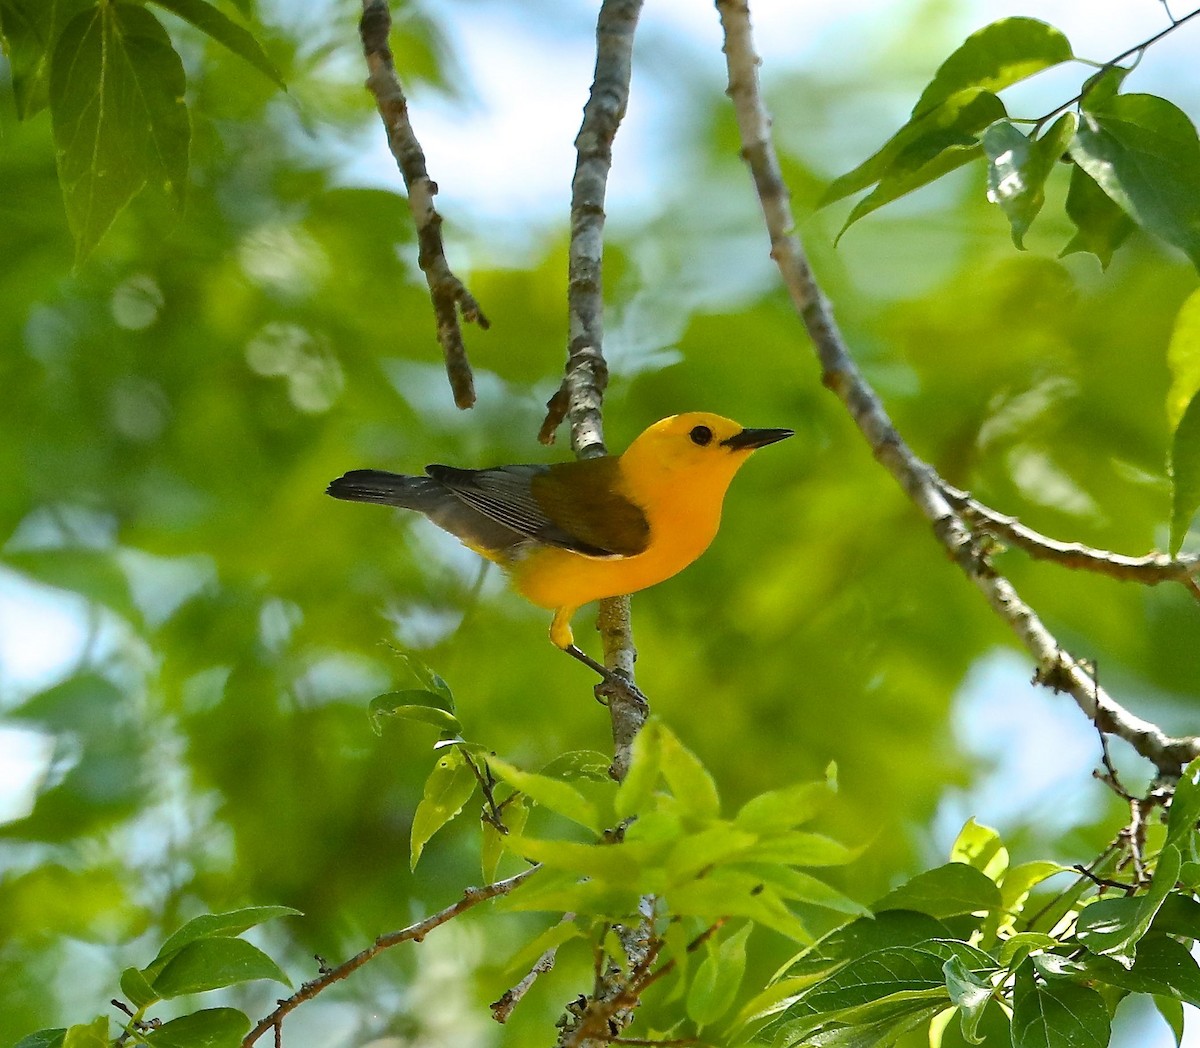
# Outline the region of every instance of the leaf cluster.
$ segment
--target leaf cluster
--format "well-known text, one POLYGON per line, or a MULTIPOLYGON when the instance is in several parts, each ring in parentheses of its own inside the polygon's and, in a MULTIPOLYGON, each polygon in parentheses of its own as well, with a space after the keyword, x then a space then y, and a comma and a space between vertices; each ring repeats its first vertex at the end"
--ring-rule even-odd
POLYGON ((912 1030, 928 1026, 931 1045, 1009 1043, 1019 1048, 1109 1044, 1113 1010, 1132 993, 1149 997, 1180 1042, 1184 1004, 1200 1005, 1200 969, 1190 951, 1200 935, 1196 822, 1200 800, 1200 762, 1192 762, 1178 786, 1154 867, 1145 884, 1129 882, 1121 895, 1112 896, 1113 848, 1054 897, 1036 897, 1035 888, 1068 870, 1049 860, 1010 866, 1008 851, 995 831, 969 821, 952 850, 950 863, 919 875, 871 905, 872 916, 843 925, 800 953, 747 1008, 746 1021, 763 1023, 749 1043, 785 1048, 801 1045, 887 1047, 912 1030))

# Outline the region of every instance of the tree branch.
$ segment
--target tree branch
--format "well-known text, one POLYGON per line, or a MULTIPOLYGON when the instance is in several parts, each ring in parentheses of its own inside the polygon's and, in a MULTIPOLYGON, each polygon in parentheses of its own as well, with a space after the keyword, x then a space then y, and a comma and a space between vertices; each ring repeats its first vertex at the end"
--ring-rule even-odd
POLYGON ((407 101, 395 69, 388 41, 391 19, 387 0, 364 0, 359 29, 369 73, 366 85, 373 95, 387 133, 389 145, 405 184, 418 238, 418 261, 428 283, 447 373, 457 407, 466 409, 475 403, 473 378, 458 317, 487 329, 490 324, 466 286, 452 272, 445 256, 441 232, 442 218, 432 202, 438 188, 428 175, 425 156, 410 123, 407 101))
POLYGON ((771 252, 787 290, 811 338, 822 369, 822 382, 841 400, 876 457, 930 523, 939 542, 1037 661, 1036 680, 1069 695, 1100 730, 1122 738, 1167 777, 1177 777, 1185 763, 1200 752, 1200 738, 1170 738, 1156 725, 1136 717, 1113 700, 1090 676, 1085 666, 1065 651, 1005 577, 996 572, 943 492, 943 483, 933 469, 914 454, 894 427, 879 398, 855 366, 796 234, 788 193, 770 135, 770 121, 761 97, 747 0, 715 0, 723 29, 729 94, 733 102, 743 150, 760 201, 771 244, 771 252))
POLYGON ((261 1020, 244 1038, 241 1048, 250 1048, 267 1030, 275 1029, 277 1043, 284 1018, 298 1006, 311 999, 334 983, 344 979, 384 950, 407 941, 421 942, 429 932, 481 903, 510 892, 532 876, 540 867, 534 866, 509 878, 480 887, 468 887, 457 902, 405 928, 379 936, 373 944, 339 965, 322 971, 318 977, 305 983, 290 997, 279 1000, 277 1008, 261 1020))
POLYGON ((1078 542, 1066 543, 1048 537, 1024 525, 1015 517, 1001 514, 973 498, 969 493, 953 487, 937 475, 934 479, 948 501, 972 529, 995 537, 1010 545, 1021 549, 1033 558, 1050 560, 1070 569, 1090 571, 1124 581, 1134 581, 1153 586, 1163 582, 1181 582, 1196 596, 1200 597, 1195 576, 1200 567, 1200 558, 1193 556, 1171 557, 1162 553, 1152 553, 1136 558, 1086 546, 1078 542))

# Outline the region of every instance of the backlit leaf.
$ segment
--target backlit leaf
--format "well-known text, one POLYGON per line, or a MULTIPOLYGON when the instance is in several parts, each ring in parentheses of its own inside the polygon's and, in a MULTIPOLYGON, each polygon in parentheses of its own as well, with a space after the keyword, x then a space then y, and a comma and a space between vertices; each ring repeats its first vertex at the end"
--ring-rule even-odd
POLYGON ((180 205, 186 188, 190 126, 183 100, 184 74, 182 64, 161 24, 142 6, 117 2, 83 12, 65 26, 54 53, 49 92, 60 179, 79 260, 87 256, 124 206, 151 179, 163 183, 180 205))

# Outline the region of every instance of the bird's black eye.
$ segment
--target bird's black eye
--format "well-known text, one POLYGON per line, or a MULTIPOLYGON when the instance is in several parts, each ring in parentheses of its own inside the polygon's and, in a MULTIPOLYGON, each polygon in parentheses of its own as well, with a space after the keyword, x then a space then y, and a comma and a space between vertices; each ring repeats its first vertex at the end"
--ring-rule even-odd
POLYGON ((709 444, 713 437, 712 430, 706 426, 698 425, 691 430, 689 435, 692 442, 699 446, 705 446, 709 444))

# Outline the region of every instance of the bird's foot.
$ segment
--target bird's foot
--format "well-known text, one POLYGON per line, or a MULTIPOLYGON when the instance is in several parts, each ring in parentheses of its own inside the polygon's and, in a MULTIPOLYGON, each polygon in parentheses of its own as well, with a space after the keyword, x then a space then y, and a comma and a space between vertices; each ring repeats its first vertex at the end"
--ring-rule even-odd
POLYGON ((605 666, 594 659, 576 645, 571 644, 562 649, 598 674, 603 679, 594 689, 598 701, 606 705, 610 704, 615 693, 634 705, 648 710, 649 702, 643 692, 626 676, 605 666))

